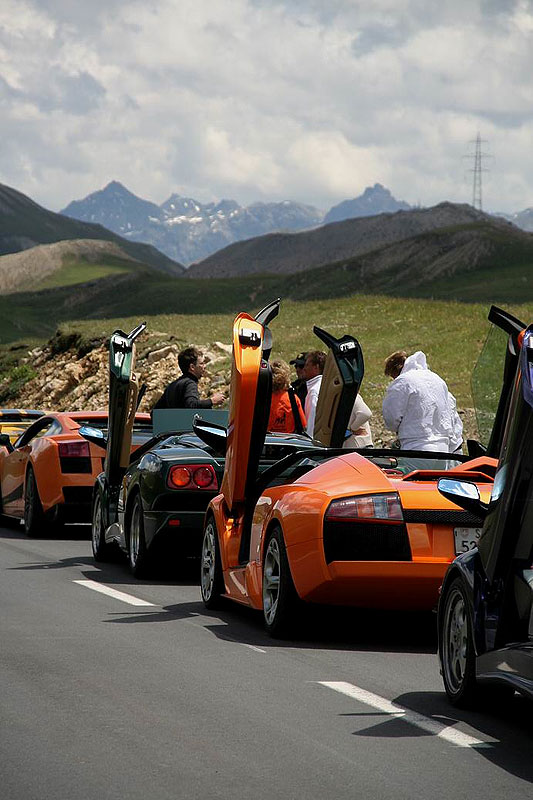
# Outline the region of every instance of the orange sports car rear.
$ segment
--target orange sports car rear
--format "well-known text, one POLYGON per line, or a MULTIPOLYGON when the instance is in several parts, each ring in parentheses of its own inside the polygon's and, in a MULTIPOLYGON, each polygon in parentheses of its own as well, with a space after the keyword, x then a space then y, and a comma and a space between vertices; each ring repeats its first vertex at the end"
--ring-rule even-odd
MULTIPOLYGON (((92 491, 96 477, 102 470, 105 449, 87 441, 79 433, 81 427, 86 426, 107 430, 107 414, 103 412, 59 412, 44 415, 24 431, 14 444, 10 444, 6 439, 0 442, 0 462, 1 512, 7 516, 22 519, 28 535, 40 535, 49 529, 50 525, 59 526, 64 522, 90 522, 92 491)), ((139 443, 151 435, 151 423, 149 414, 137 414, 136 425, 139 443)))

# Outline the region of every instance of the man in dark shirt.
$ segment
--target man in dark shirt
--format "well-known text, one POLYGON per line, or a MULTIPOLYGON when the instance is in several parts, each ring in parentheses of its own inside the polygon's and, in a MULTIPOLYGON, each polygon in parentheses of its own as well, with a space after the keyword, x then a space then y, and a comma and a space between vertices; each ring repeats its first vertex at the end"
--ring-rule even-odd
POLYGON ((294 366, 297 376, 297 380, 293 381, 291 384, 296 394, 299 398, 303 407, 305 403, 305 399, 307 394, 307 388, 306 381, 303 375, 303 370, 308 352, 302 352, 289 362, 289 364, 294 366))
POLYGON ((212 394, 210 398, 203 400, 199 398, 198 381, 205 373, 205 360, 201 351, 194 347, 189 347, 179 353, 178 358, 178 364, 183 374, 176 380, 170 383, 164 391, 161 397, 155 405, 153 409, 192 408, 211 408, 224 402, 225 396, 219 392, 212 394))

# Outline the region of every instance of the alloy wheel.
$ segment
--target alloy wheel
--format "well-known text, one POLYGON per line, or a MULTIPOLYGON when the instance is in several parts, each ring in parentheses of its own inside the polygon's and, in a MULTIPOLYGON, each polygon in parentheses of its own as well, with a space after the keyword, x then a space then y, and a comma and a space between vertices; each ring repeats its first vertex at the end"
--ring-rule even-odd
POLYGON ((140 511, 139 504, 135 503, 131 519, 129 539, 129 557, 131 566, 135 568, 139 557, 141 536, 140 529, 140 511))
POLYGON ((210 601, 213 592, 215 581, 216 551, 215 532, 213 523, 209 522, 206 527, 202 546, 201 569, 201 588, 202 596, 205 601, 210 601))
POLYGON ((97 496, 94 503, 93 518, 91 532, 91 538, 93 553, 97 553, 100 546, 102 527, 102 510, 100 498, 97 496))
POLYGON ((447 601, 443 633, 443 669, 448 687, 453 694, 460 691, 464 683, 467 669, 468 639, 469 635, 467 613, 464 598, 458 587, 451 590, 447 601))
POLYGON ((278 606, 280 589, 281 565, 281 557, 279 545, 277 539, 273 537, 269 541, 264 561, 263 582, 263 606, 265 619, 268 625, 271 625, 276 615, 278 606))

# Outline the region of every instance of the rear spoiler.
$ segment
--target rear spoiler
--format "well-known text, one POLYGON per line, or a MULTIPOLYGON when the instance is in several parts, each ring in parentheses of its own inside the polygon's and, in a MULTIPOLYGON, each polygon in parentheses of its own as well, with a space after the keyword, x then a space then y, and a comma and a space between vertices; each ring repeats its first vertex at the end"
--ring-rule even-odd
MULTIPOLYGON (((449 478, 451 470, 416 470, 403 476, 400 480, 409 481, 422 481, 434 482, 441 478, 449 478)), ((458 480, 462 479, 482 483, 488 483, 493 484, 493 479, 485 473, 471 470, 465 470, 459 471, 453 470, 453 478, 458 480)))

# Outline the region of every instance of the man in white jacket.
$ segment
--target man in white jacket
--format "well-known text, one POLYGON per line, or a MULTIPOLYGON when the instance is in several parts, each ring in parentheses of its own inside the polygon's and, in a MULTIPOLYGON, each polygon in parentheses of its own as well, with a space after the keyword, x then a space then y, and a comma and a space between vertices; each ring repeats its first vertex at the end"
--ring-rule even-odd
POLYGON ((425 354, 421 350, 408 357, 405 351, 396 351, 385 361, 385 373, 393 379, 386 391, 383 402, 383 416, 386 427, 398 435, 402 449, 448 452, 461 452, 462 440, 462 423, 456 409, 455 397, 450 393, 444 380, 428 368, 425 354))

